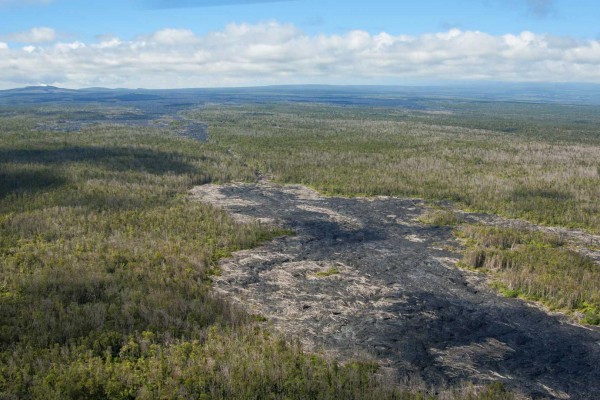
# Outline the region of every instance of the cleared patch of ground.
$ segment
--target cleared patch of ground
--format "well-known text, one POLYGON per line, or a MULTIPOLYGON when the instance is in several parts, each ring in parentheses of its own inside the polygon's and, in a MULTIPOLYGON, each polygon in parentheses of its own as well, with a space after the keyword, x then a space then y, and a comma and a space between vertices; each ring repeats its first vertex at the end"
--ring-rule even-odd
POLYGON ((449 227, 426 226, 416 221, 426 208, 422 201, 386 197, 366 198, 323 197, 303 186, 282 186, 262 181, 254 184, 202 185, 191 190, 195 198, 223 208, 240 220, 259 220, 292 229, 296 235, 279 238, 259 248, 235 253, 233 257, 221 262, 221 274, 213 279, 216 290, 244 305, 249 311, 263 316, 281 331, 302 341, 308 349, 330 352, 341 358, 360 357, 375 360, 400 379, 417 379, 431 385, 452 385, 464 380, 479 382, 502 380, 509 387, 534 398, 594 399, 600 391, 600 329, 571 325, 563 315, 552 315, 524 301, 500 297, 486 283, 483 275, 459 269, 453 266, 460 255, 452 250, 457 248, 449 227))

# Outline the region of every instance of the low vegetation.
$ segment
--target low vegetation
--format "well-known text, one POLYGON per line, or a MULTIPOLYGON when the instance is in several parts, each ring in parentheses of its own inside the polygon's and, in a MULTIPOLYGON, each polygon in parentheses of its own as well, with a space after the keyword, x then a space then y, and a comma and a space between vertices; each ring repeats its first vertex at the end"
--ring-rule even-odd
POLYGON ((467 248, 462 261, 464 266, 490 272, 495 286, 507 297, 521 297, 542 302, 551 308, 579 314, 583 323, 600 325, 600 266, 591 259, 563 246, 563 241, 560 236, 521 228, 494 227, 479 225, 465 225, 455 230, 455 234, 465 242, 467 248))
POLYGON ((461 214, 455 211, 445 208, 439 208, 435 209, 430 209, 418 218, 419 221, 426 224, 437 226, 453 226, 462 223, 464 219, 461 214))
MULTIPOLYGON (((435 105, 449 109, 444 113, 431 113, 394 109, 316 105, 260 105, 228 107, 203 107, 190 115, 209 124, 213 141, 229 148, 231 152, 257 172, 265 173, 282 183, 301 183, 333 195, 398 195, 447 202, 465 210, 489 212, 541 224, 583 229, 593 233, 600 233, 600 138, 593 107, 499 103, 440 102, 435 105)), ((463 265, 491 272, 499 289, 507 296, 518 296, 539 301, 554 309, 564 310, 581 316, 580 320, 589 324, 600 324, 600 267, 591 260, 561 245, 560 238, 521 230, 467 226, 458 230, 460 236, 469 240, 463 265)), ((420 221, 431 225, 452 226, 462 223, 461 215, 448 208, 434 208, 420 217, 420 221)))
POLYGON ((522 104, 511 106, 495 103, 481 110, 482 115, 456 107, 455 115, 409 112, 405 110, 362 107, 339 107, 323 105, 248 105, 231 107, 209 106, 194 111, 190 116, 209 125, 212 141, 226 147, 241 160, 258 172, 265 173, 284 183, 302 183, 333 195, 396 195, 450 201, 462 209, 483 211, 525 219, 537 223, 584 229, 598 234, 600 227, 600 138, 592 109, 561 106, 546 107, 522 104))
POLYGON ((339 274, 339 270, 338 269, 334 267, 331 267, 326 270, 322 271, 318 271, 316 274, 317 277, 327 277, 339 274))
MULTIPOLYGON (((105 399, 158 399, 269 399, 423 399, 434 398, 421 388, 403 388, 388 384, 370 362, 349 362, 343 365, 318 355, 306 354, 292 341, 287 341, 257 325, 256 319, 236 309, 210 291, 209 278, 218 260, 236 250, 253 246, 283 232, 256 224, 238 224, 218 209, 188 201, 187 190, 195 184, 254 179, 256 170, 252 164, 243 162, 222 147, 172 136, 167 130, 149 128, 96 125, 71 132, 33 131, 40 116, 3 116, 0 122, 0 381, 0 399, 105 399)), ((496 383, 486 388, 467 388, 447 392, 446 399, 508 399, 513 397, 496 383)))

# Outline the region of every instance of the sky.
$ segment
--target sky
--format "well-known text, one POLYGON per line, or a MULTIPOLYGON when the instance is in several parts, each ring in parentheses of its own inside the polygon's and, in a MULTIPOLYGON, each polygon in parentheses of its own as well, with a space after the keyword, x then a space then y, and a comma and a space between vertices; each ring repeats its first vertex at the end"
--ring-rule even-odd
POLYGON ((271 85, 276 84, 370 84, 415 85, 481 81, 532 82, 600 82, 600 0, 368 0, 102 0, 0 0, 0 89, 44 84, 72 88, 90 87, 167 88, 271 85))

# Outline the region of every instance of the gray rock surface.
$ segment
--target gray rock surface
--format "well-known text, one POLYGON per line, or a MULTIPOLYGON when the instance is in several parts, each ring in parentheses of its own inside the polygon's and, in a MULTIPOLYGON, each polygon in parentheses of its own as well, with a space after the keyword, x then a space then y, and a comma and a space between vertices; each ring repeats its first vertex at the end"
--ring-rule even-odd
POLYGON ((192 191, 195 198, 224 208, 240 220, 257 220, 290 228, 296 235, 276 239, 259 248, 237 252, 232 258, 221 262, 222 274, 214 279, 215 289, 243 305, 252 312, 264 316, 278 329, 286 334, 300 339, 308 349, 330 352, 343 359, 353 357, 372 358, 401 379, 420 379, 429 385, 453 385, 465 380, 477 382, 502 381, 510 388, 534 398, 600 399, 600 329, 572 325, 565 316, 549 313, 530 303, 501 297, 489 288, 484 275, 458 269, 454 265, 459 255, 450 228, 426 226, 415 220, 426 209, 422 201, 388 197, 366 198, 323 197, 302 186, 281 186, 263 181, 255 184, 202 185, 192 191))

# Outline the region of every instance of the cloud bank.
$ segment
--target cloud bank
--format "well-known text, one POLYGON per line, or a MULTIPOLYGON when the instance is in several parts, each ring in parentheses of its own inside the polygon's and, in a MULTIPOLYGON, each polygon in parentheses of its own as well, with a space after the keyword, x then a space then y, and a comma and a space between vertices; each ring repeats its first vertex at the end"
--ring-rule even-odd
POLYGON ((94 43, 72 42, 19 47, 0 42, 0 87, 4 88, 43 83, 69 87, 86 87, 90 86, 162 88, 315 83, 340 84, 399 84, 455 80, 483 80, 528 82, 566 82, 571 81, 600 83, 600 40, 583 40, 524 32, 517 34, 491 35, 483 32, 452 29, 445 32, 412 36, 381 33, 375 35, 362 31, 352 31, 339 35, 308 35, 290 24, 270 22, 253 25, 232 23, 220 31, 199 36, 185 29, 166 29, 130 40, 110 37, 94 43))
POLYGON ((24 43, 38 43, 51 42, 55 40, 57 36, 55 30, 51 28, 45 27, 37 27, 25 32, 14 33, 8 36, 8 40, 24 43))

